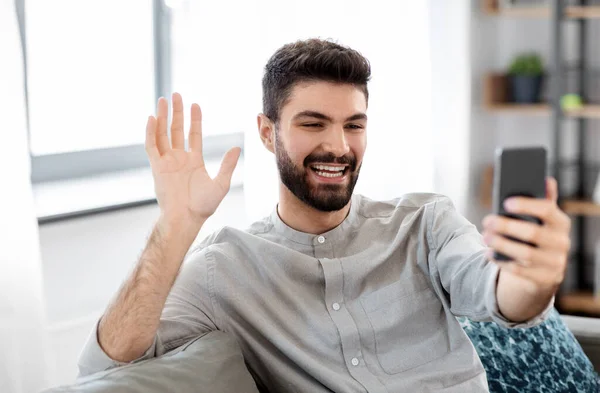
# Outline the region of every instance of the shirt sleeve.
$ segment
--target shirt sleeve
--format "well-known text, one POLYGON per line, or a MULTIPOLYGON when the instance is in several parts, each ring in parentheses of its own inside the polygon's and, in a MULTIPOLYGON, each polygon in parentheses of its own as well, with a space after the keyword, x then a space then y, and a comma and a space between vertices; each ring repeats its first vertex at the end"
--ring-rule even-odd
POLYGON ((214 268, 214 258, 209 249, 204 249, 197 252, 192 252, 186 257, 167 299, 161 315, 159 327, 153 343, 142 356, 128 363, 119 362, 109 357, 99 344, 98 337, 98 320, 89 336, 80 354, 78 364, 79 372, 77 378, 98 372, 159 356, 182 345, 193 338, 208 332, 217 330, 213 310, 209 283, 210 277, 209 272, 214 268))
POLYGON ((430 271, 434 278, 440 281, 449 301, 452 313, 456 316, 463 316, 476 321, 492 321, 509 328, 524 328, 534 326, 546 320, 554 305, 554 296, 544 311, 527 321, 521 322, 510 321, 501 314, 498 305, 496 291, 499 272, 499 267, 485 257, 487 249, 482 237, 477 228, 458 212, 449 198, 443 197, 435 202, 429 222, 429 240, 431 247, 429 260, 430 271))

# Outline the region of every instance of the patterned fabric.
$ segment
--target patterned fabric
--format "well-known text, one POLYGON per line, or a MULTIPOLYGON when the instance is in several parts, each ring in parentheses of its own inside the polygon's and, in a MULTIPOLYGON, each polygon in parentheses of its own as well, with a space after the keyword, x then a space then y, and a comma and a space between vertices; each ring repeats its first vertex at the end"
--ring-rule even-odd
POLYGON ((526 329, 517 328, 513 329, 504 328, 493 322, 476 322, 463 318, 457 318, 473 343, 479 355, 487 374, 490 393, 560 392, 595 393, 600 392, 600 378, 579 344, 563 322, 557 311, 553 310, 547 320, 538 326, 526 329))

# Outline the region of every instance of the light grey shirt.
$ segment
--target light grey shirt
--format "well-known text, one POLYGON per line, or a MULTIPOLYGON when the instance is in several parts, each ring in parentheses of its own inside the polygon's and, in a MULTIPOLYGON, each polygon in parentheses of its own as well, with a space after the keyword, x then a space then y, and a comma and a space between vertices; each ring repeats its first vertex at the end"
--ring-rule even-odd
MULTIPOLYGON (((239 341, 249 369, 262 392, 488 392, 486 374, 472 344, 455 317, 463 316, 480 321, 493 321, 508 327, 529 327, 544 321, 553 305, 554 298, 542 314, 524 323, 511 323, 499 313, 496 297, 498 267, 485 258, 486 246, 476 228, 457 212, 449 198, 437 194, 413 193, 391 201, 376 201, 354 194, 347 218, 335 229, 319 235, 298 232, 281 221, 275 208, 272 214, 244 231, 226 227, 212 235, 188 253, 164 308, 155 342, 141 359, 164 354, 203 332, 218 330, 232 333, 239 341)), ((79 366, 82 375, 122 365, 107 356, 100 347, 94 330, 80 357, 79 366)))

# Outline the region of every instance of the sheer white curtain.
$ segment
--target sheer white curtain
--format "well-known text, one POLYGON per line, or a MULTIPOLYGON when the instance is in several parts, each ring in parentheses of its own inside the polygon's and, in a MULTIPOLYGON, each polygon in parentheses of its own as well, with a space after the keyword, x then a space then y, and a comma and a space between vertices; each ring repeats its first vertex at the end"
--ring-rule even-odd
MULTIPOLYGON (((469 194, 469 184, 471 109, 471 63, 470 30, 471 2, 464 0, 453 2, 442 0, 429 0, 430 29, 432 76, 432 123, 434 162, 434 177, 435 191, 450 196, 459 212, 467 213, 469 194)), ((473 131, 485 133, 486 129, 473 131)), ((475 6, 476 12, 480 10, 475 6)))
MULTIPOLYGON (((359 51, 370 60, 372 67, 372 80, 370 84, 368 147, 356 192, 378 199, 390 199, 412 191, 434 191, 434 153, 432 147, 431 116, 432 100, 429 25, 429 2, 419 1, 397 3, 385 1, 366 2, 359 0, 308 0, 301 2, 282 2, 274 0, 256 0, 261 13, 260 22, 253 24, 254 34, 258 34, 254 47, 260 56, 254 56, 250 67, 256 70, 254 77, 259 79, 268 57, 279 47, 288 42, 311 37, 332 38, 359 51)), ((273 156, 261 145, 255 125, 247 131, 245 142, 245 190, 249 219, 254 220, 270 213, 277 201, 277 174, 273 156)), ((256 113, 261 112, 260 93, 256 101, 256 113)), ((261 90, 258 81, 255 88, 261 90)))
POLYGON ((0 146, 0 205, 2 221, 0 227, 0 336, 2 340, 0 347, 0 390, 7 393, 36 392, 46 387, 46 355, 44 335, 44 318, 42 294, 42 274, 39 250, 38 232, 30 180, 30 167, 27 137, 23 77, 23 60, 21 54, 19 33, 13 0, 0 0, 0 52, 2 56, 0 78, 0 127, 2 131, 0 146))

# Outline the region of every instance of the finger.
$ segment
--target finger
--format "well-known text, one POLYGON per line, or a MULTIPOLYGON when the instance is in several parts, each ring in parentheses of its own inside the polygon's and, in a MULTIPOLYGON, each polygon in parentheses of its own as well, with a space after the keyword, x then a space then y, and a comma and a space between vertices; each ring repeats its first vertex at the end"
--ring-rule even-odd
POLYGON ((156 120, 153 116, 149 116, 147 123, 146 130, 145 149, 151 161, 160 158, 160 154, 157 147, 156 140, 156 132, 157 124, 156 120))
POLYGON ((544 249, 554 249, 567 251, 570 247, 570 239, 567 232, 555 230, 547 226, 542 226, 534 223, 495 215, 491 215, 486 217, 483 221, 485 231, 494 234, 499 234, 506 235, 535 244, 544 249))
POLYGON ((184 118, 182 96, 178 93, 173 93, 172 98, 173 111, 173 115, 171 127, 171 135, 172 145, 173 149, 185 149, 185 140, 183 127, 184 123, 184 118))
POLYGON ((503 237, 499 235, 485 234, 485 240, 487 245, 496 251, 504 254, 514 260, 523 262, 523 264, 530 266, 536 266, 559 267, 565 263, 565 257, 566 253, 538 248, 512 240, 503 237))
POLYGON ((221 187, 221 188, 227 192, 229 189, 233 173, 236 166, 242 150, 238 147, 230 149, 224 156, 219 172, 215 178, 215 180, 221 187))
POLYGON ((189 134, 189 143, 190 151, 198 152, 202 154, 202 114, 200 106, 194 102, 191 107, 191 122, 189 134))
POLYGON ((556 179, 553 177, 547 177, 546 180, 546 197, 547 199, 556 203, 558 199, 558 187, 556 179))
POLYGON ((522 197, 510 197, 505 202, 505 208, 510 213, 528 215, 541 219, 544 224, 558 227, 563 229, 570 227, 570 220, 558 207, 555 202, 548 199, 541 199, 522 197))
POLYGON ((167 101, 164 97, 160 97, 158 101, 157 110, 157 138, 156 138, 158 149, 161 155, 165 153, 170 150, 170 144, 167 132, 167 127, 168 105, 167 101))

